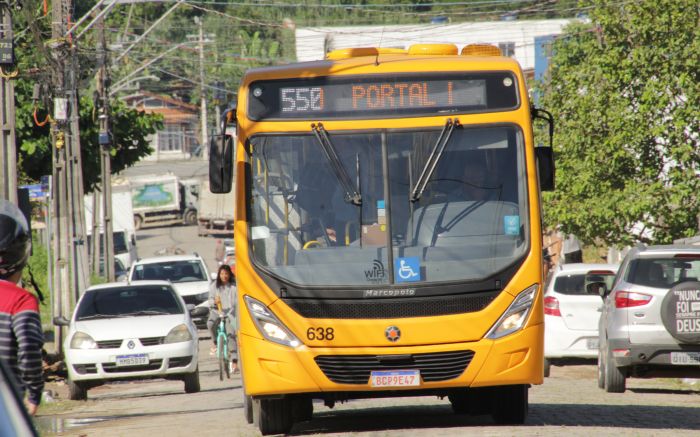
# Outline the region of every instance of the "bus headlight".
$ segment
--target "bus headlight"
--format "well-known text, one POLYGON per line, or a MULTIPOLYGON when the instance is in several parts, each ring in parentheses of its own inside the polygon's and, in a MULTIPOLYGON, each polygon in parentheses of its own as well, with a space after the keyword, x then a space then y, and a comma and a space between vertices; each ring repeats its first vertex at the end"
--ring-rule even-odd
POLYGON ((497 339, 513 333, 519 330, 524 326, 536 297, 539 285, 535 284, 524 291, 520 293, 487 334, 485 338, 493 339, 497 339))
POLYGON ((263 304, 259 301, 249 296, 245 296, 244 299, 250 314, 258 329, 265 339, 286 346, 294 348, 302 344, 281 321, 263 304))

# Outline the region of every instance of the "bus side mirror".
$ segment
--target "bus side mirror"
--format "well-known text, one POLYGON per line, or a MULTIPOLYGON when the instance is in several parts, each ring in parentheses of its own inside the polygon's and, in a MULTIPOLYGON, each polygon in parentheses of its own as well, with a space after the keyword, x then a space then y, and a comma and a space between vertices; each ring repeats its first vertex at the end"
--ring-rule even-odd
POLYGON ((541 191, 553 191, 555 186, 555 169, 553 151, 551 147, 536 147, 535 150, 540 187, 541 191))
POLYGON ((226 128, 233 124, 235 129, 235 109, 231 109, 225 112, 223 120, 222 135, 212 137, 209 156, 209 173, 210 191, 213 193, 228 193, 232 190, 233 170, 233 137, 227 134, 226 128))

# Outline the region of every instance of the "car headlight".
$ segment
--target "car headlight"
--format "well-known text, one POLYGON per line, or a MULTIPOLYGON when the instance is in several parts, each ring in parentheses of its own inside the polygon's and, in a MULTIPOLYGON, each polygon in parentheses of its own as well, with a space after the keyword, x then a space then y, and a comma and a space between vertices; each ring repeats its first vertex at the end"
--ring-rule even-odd
POLYGON ((70 347, 72 349, 97 349, 97 344, 91 336, 83 332, 78 331, 74 335, 71 340, 70 347))
POLYGON ((245 296, 244 299, 248 309, 259 331, 265 339, 282 345, 294 348, 302 344, 281 321, 261 302, 249 296, 245 296))
POLYGON ((192 336, 189 330, 185 324, 181 324, 173 328, 172 328, 163 341, 163 344, 177 343, 179 342, 192 341, 192 336))
POLYGON ((207 291, 196 295, 196 298, 200 303, 205 301, 208 300, 209 296, 209 292, 207 291))
POLYGON ((536 297, 539 285, 535 284, 520 293, 490 330, 485 338, 493 339, 497 339, 513 333, 519 330, 524 326, 536 297))

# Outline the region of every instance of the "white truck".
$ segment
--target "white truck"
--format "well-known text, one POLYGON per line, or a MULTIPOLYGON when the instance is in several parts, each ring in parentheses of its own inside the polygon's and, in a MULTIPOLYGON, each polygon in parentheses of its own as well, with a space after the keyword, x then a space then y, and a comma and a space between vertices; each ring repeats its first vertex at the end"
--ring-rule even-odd
MULTIPOLYGON (((115 258, 119 260, 125 269, 128 269, 137 258, 137 253, 131 194, 128 187, 123 185, 112 185, 112 222, 114 253, 115 258)), ((92 236, 93 198, 93 194, 87 194, 84 198, 86 223, 88 239, 88 250, 92 249, 91 240, 92 236)), ((102 201, 101 195, 98 198, 98 215, 99 231, 102 235, 104 231, 101 221, 102 201)))
POLYGON ((155 223, 162 224, 182 223, 192 225, 197 224, 197 207, 200 190, 200 179, 194 179, 182 180, 172 174, 137 176, 128 178, 133 204, 133 220, 136 229, 140 229, 142 225, 155 223))
POLYGON ((199 195, 198 226, 198 236, 212 235, 224 237, 227 236, 233 237, 235 190, 231 190, 231 192, 226 194, 215 194, 210 192, 208 179, 202 182, 202 188, 199 195))

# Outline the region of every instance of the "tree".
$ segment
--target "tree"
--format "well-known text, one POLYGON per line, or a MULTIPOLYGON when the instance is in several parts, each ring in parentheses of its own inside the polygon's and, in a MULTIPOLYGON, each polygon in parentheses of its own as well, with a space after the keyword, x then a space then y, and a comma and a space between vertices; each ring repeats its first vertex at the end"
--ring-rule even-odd
POLYGON ((697 233, 700 203, 700 72, 697 62, 700 57, 699 3, 668 0, 642 0, 634 2, 595 0, 589 14, 591 22, 571 25, 554 43, 549 75, 540 88, 541 106, 552 110, 556 120, 555 149, 557 168, 557 190, 545 196, 545 221, 550 224, 560 224, 565 232, 575 234, 585 242, 602 241, 611 245, 628 245, 636 242, 665 243, 697 233))
MULTIPOLYGON (((39 102, 32 101, 34 84, 48 83, 50 72, 46 58, 47 53, 40 43, 46 35, 47 29, 41 27, 39 23, 46 25, 47 20, 37 21, 30 10, 18 17, 16 27, 28 29, 32 32, 22 32, 20 37, 15 40, 21 76, 15 83, 16 115, 16 140, 19 152, 19 169, 22 177, 37 181, 41 176, 52 173, 52 154, 50 136, 50 124, 38 125, 34 119, 35 109, 39 123, 43 122, 52 102, 45 89, 39 102)), ((116 173, 132 165, 151 152, 147 137, 162 127, 161 116, 148 114, 127 107, 123 102, 113 99, 111 103, 112 107, 112 171, 116 173)), ((98 139, 98 125, 90 90, 94 89, 95 53, 83 51, 80 56, 79 90, 80 96, 79 110, 80 116, 79 126, 80 132, 81 154, 85 191, 89 192, 99 180, 100 172, 100 161, 98 139)))

